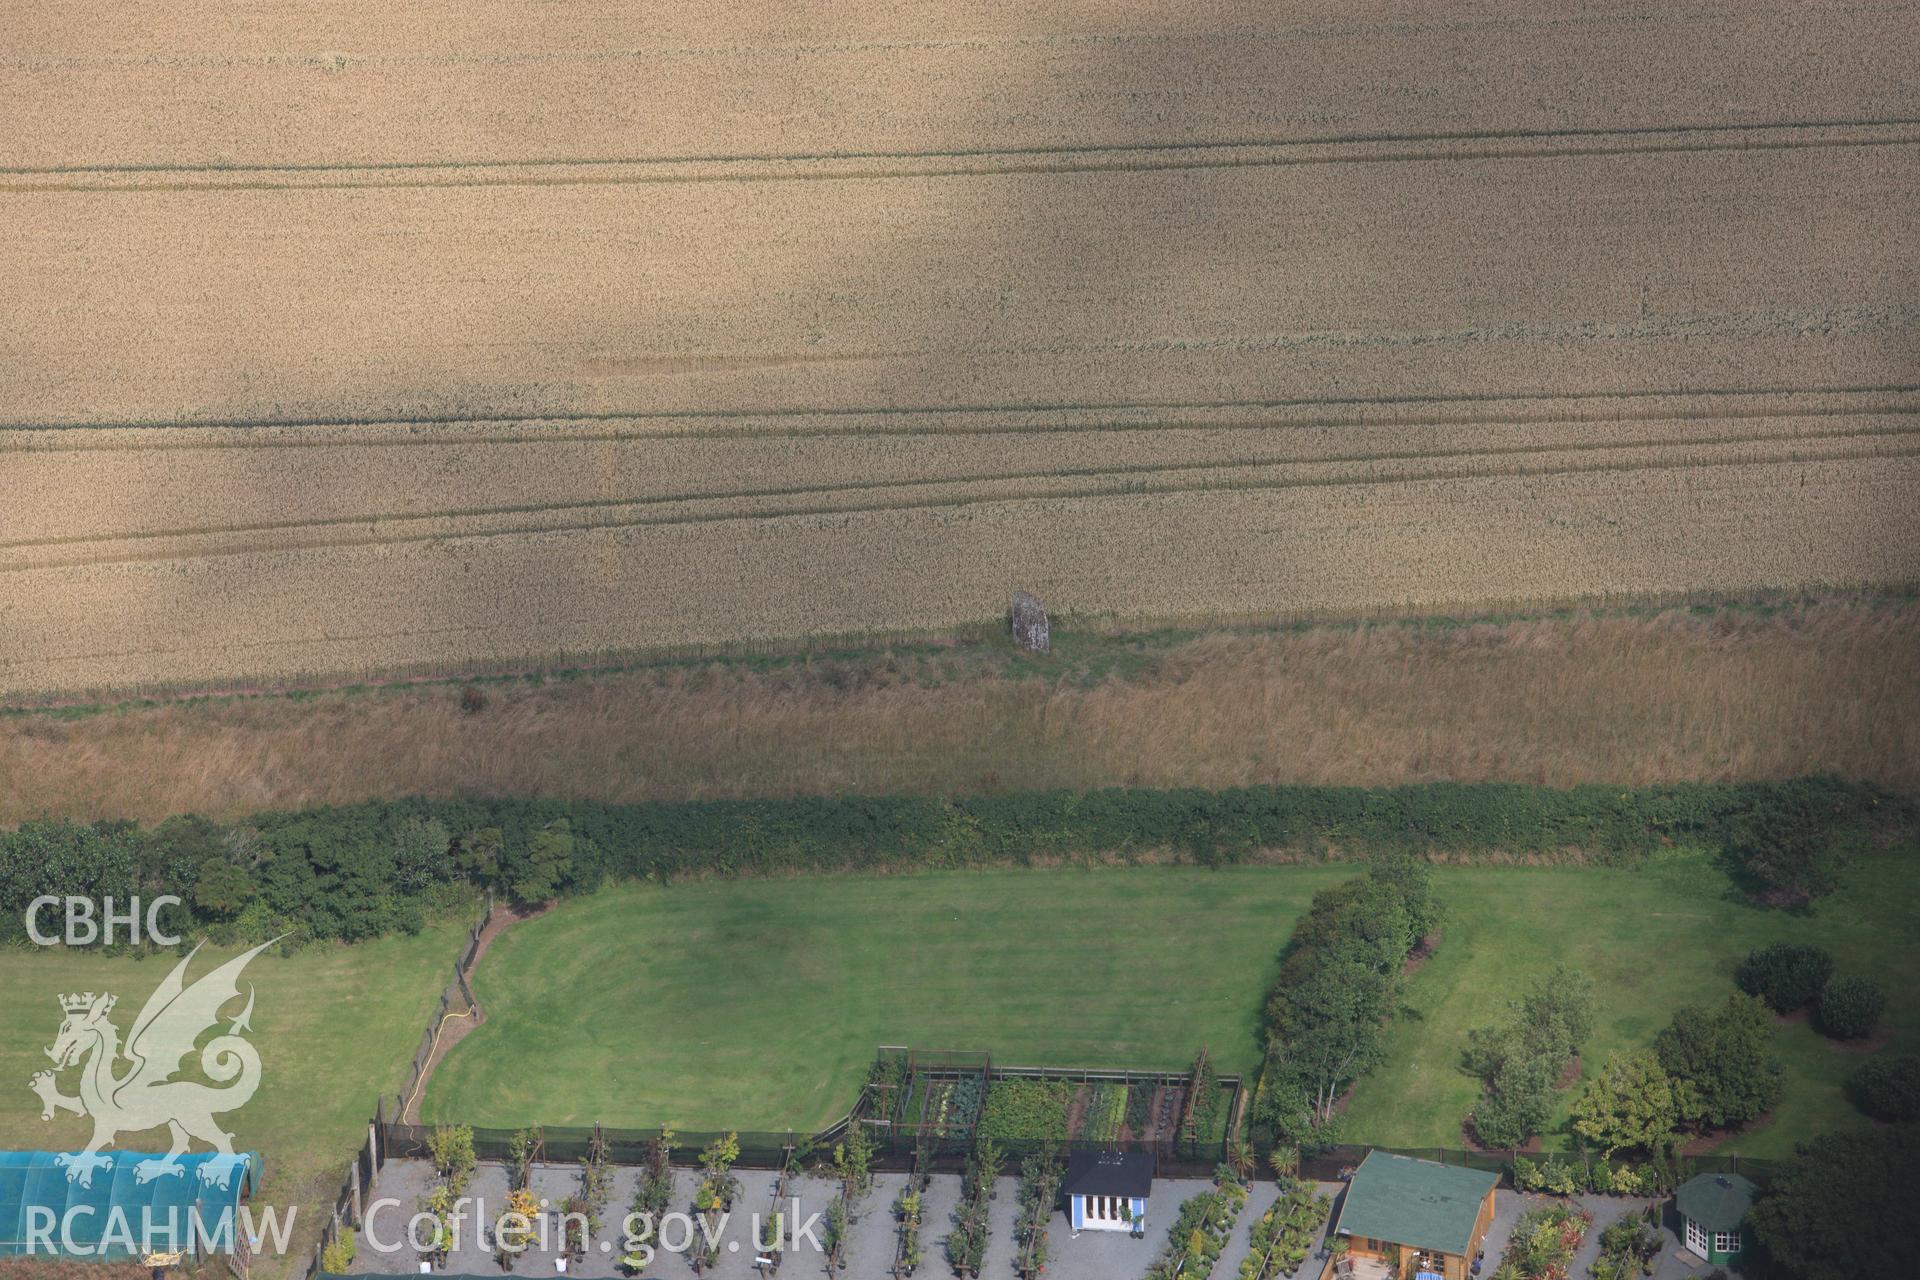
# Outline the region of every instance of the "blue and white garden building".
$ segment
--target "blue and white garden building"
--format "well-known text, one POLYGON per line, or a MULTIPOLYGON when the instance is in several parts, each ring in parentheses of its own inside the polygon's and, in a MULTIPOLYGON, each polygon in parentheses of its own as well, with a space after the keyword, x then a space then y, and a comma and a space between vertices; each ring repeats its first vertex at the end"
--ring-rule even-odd
POLYGON ((1147 1202, 1151 1190, 1154 1162, 1151 1154, 1083 1151, 1071 1154, 1063 1183, 1071 1226, 1076 1235, 1083 1230, 1126 1231, 1137 1237, 1145 1232, 1147 1202))

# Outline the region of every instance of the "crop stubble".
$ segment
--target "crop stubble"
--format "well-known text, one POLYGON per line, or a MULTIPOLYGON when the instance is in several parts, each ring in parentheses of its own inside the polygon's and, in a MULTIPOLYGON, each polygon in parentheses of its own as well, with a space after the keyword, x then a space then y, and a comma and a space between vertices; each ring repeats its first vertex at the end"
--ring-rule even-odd
POLYGON ((1919 577, 1919 99, 1896 58, 1912 5, 1525 15, 1509 5, 1273 15, 1226 5, 1148 16, 1096 6, 971 13, 750 10, 641 31, 599 6, 516 30, 506 3, 479 7, 464 32, 408 17, 294 6, 278 46, 197 6, 155 12, 101 44, 58 15, 34 20, 0 80, 0 254, 11 284, 0 326, 0 691, 201 682, 953 624, 992 615, 1017 585, 1079 612, 1143 616, 1315 612, 1919 577), (1738 64, 1738 107, 1714 88, 1738 64))

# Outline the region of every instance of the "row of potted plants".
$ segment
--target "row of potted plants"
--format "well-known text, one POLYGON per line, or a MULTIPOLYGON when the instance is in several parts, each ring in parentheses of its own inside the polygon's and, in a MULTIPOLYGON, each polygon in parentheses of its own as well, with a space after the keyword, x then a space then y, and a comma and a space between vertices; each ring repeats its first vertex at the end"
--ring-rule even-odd
POLYGON ((1016 1227, 1016 1243, 1020 1256, 1016 1266, 1020 1274, 1030 1280, 1044 1271, 1048 1258, 1048 1225, 1060 1192, 1063 1171, 1057 1158, 1051 1151, 1028 1156, 1023 1162, 1019 1195, 1019 1216, 1016 1227))
POLYGON ((957 1277, 978 1276, 983 1262, 989 1233, 988 1213, 1001 1158, 1000 1152, 991 1138, 981 1138, 969 1160, 963 1173, 961 1202, 954 1215, 954 1229, 948 1233, 944 1242, 946 1255, 957 1277))
POLYGON ((1281 1174, 1279 1198, 1252 1224, 1250 1231, 1250 1254, 1240 1267, 1238 1280, 1274 1280, 1283 1275, 1291 1275, 1306 1258, 1320 1229, 1326 1221, 1331 1207, 1331 1198, 1317 1193, 1313 1184, 1281 1174))
POLYGON ((1216 1173, 1213 1187, 1185 1201, 1169 1231, 1169 1242, 1146 1273, 1145 1280, 1206 1280, 1224 1249, 1249 1195, 1246 1187, 1230 1169, 1223 1165, 1216 1173))

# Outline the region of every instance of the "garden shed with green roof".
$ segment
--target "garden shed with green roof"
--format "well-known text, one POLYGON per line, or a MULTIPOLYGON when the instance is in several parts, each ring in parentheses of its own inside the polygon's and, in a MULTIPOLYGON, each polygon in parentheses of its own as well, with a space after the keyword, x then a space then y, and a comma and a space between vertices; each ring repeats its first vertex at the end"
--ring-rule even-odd
POLYGON ((1726 1265, 1737 1263, 1745 1247, 1744 1221, 1757 1193, 1756 1185, 1740 1175, 1730 1174, 1700 1174, 1681 1185, 1676 1194, 1676 1207, 1683 1224, 1683 1236, 1687 1249, 1711 1264, 1726 1265))
POLYGON ((1437 1277, 1441 1280, 1467 1280, 1471 1259, 1477 1254, 1493 1216, 1498 1174, 1372 1150, 1355 1171, 1345 1191, 1334 1229, 1336 1239, 1346 1242, 1346 1253, 1328 1271, 1340 1280, 1399 1280, 1403 1277, 1437 1277))

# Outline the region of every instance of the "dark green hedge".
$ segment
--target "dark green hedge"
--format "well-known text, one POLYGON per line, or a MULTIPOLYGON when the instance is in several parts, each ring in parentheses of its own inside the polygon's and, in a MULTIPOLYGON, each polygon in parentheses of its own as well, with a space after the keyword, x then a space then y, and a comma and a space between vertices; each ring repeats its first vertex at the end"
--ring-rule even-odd
POLYGON ((521 855, 536 832, 565 819, 575 840, 561 891, 588 890, 605 879, 1008 864, 1081 856, 1123 858, 1172 852, 1207 865, 1233 864, 1272 849, 1314 856, 1404 851, 1471 857, 1493 851, 1627 864, 1667 841, 1723 844, 1742 814, 1785 795, 1804 802, 1837 827, 1858 825, 1872 815, 1912 826, 1913 805, 1865 785, 1807 779, 1773 784, 1550 788, 1507 784, 1439 784, 1385 788, 1270 786, 1230 789, 1059 791, 961 798, 898 796, 631 804, 508 799, 414 800, 263 814, 231 827, 189 816, 146 830, 123 823, 32 823, 0 836, 0 938, 21 936, 24 905, 38 894, 179 893, 195 923, 295 924, 311 936, 353 939, 418 925, 423 904, 464 876, 456 850, 420 853, 422 826, 454 842, 476 828, 499 828, 506 863, 521 855), (217 862, 239 867, 257 891, 248 915, 234 906, 234 876, 208 877, 203 902, 194 897, 203 870, 217 862))
POLYGON ((1110 789, 1085 793, 1058 791, 952 799, 908 796, 705 802, 622 806, 528 802, 432 807, 454 828, 483 821, 514 834, 563 816, 601 849, 608 874, 732 873, 912 865, 952 866, 1025 861, 1080 854, 1122 855, 1174 850, 1208 863, 1232 863, 1271 849, 1356 856, 1377 851, 1559 855, 1574 850, 1598 862, 1631 862, 1665 842, 1723 840, 1731 822, 1765 793, 1788 789, 1814 792, 1836 823, 1850 823, 1889 806, 1889 798, 1868 786, 1813 778, 1780 784, 1675 786, 1630 790, 1589 785, 1565 790, 1510 784, 1437 784, 1390 788, 1264 786, 1223 790, 1110 789))
POLYGON ((1627 863, 1668 842, 1722 843, 1733 823, 1765 793, 1793 789, 1813 793, 1836 824, 1854 824, 1873 813, 1908 809, 1869 786, 1811 779, 1766 785, 1661 787, 1637 790, 1592 786, 1562 790, 1511 784, 1437 784, 1389 788, 1263 786, 1222 790, 1113 789, 1082 793, 1060 791, 950 799, 926 797, 854 797, 619 806, 512 802, 482 807, 454 827, 481 817, 513 833, 563 816, 600 848, 606 874, 665 875, 1014 863, 1077 855, 1128 856, 1172 850, 1212 865, 1244 861, 1266 850, 1357 856, 1380 851, 1557 856, 1572 852, 1601 863, 1627 863))

